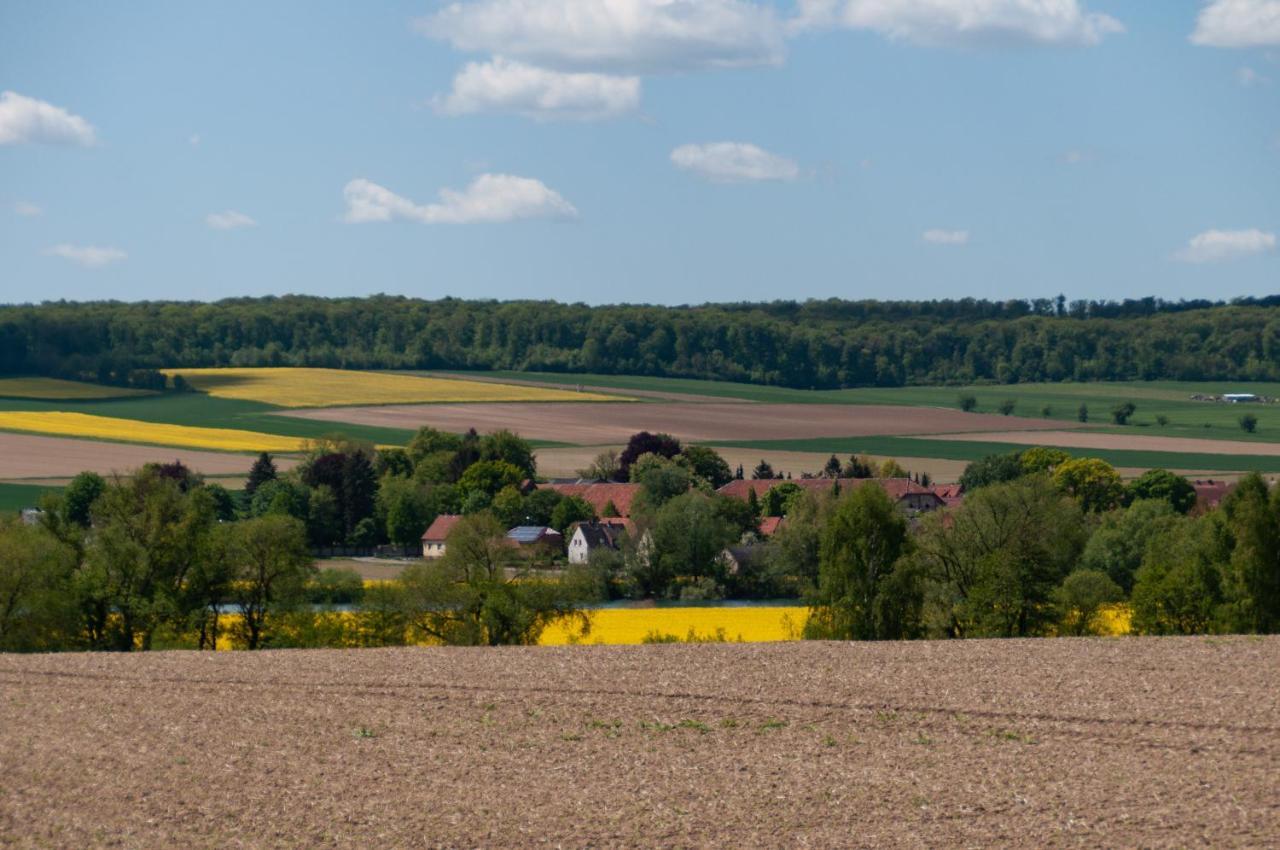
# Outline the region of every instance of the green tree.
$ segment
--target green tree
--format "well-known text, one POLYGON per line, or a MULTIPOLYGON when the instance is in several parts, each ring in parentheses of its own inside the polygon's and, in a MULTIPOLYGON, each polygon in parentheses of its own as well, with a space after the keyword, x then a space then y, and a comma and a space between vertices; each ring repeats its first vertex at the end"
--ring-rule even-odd
POLYGON ((1052 473, 1055 468, 1070 460, 1072 455, 1062 449, 1050 447, 1036 446, 1022 452, 1019 458, 1019 463, 1024 474, 1052 473))
POLYGON ((1126 425, 1136 409, 1136 405, 1131 402, 1124 402, 1114 406, 1111 410, 1112 419, 1114 424, 1122 426, 1126 425))
POLYGON ((1015 480, 1023 475, 1020 451, 1001 455, 989 455, 968 464, 959 479, 959 483, 966 492, 971 492, 985 486, 1015 480))
POLYGON ((1194 487, 1183 477, 1163 469, 1151 469, 1130 483, 1125 489, 1125 499, 1129 501, 1155 499, 1166 501, 1179 513, 1186 514, 1193 508, 1196 502, 1196 493, 1194 487))
POLYGON ((125 651, 150 648, 154 634, 161 625, 185 623, 188 612, 182 609, 184 584, 204 549, 203 540, 215 522, 213 501, 198 488, 186 493, 178 481, 146 468, 130 478, 111 481, 93 507, 94 533, 86 553, 86 567, 77 578, 89 619, 87 630, 97 647, 125 651))
POLYGON ((1228 627, 1235 631, 1274 633, 1280 631, 1280 490, 1268 491, 1267 484, 1255 473, 1242 480, 1224 504, 1220 519, 1234 540, 1234 548, 1224 570, 1224 595, 1226 603, 1223 612, 1228 627))
POLYGON ((751 477, 754 480, 766 480, 778 478, 773 468, 766 460, 762 459, 753 469, 751 477))
POLYGON ((977 406, 977 398, 972 394, 965 393, 959 396, 958 401, 958 405, 961 410, 965 412, 973 412, 977 406))
POLYGON ((418 544, 424 531, 435 517, 426 488, 412 479, 390 476, 382 479, 378 494, 378 510, 383 519, 388 539, 397 546, 408 547, 418 544))
POLYGON ((593 506, 580 497, 576 496, 570 496, 561 500, 555 507, 551 515, 549 525, 567 537, 570 526, 578 522, 588 522, 597 519, 593 506))
POLYGON ((766 491, 761 503, 762 516, 784 516, 789 513, 795 500, 805 491, 798 485, 792 482, 785 482, 771 487, 766 491))
POLYGON ((261 486, 269 481, 275 481, 278 477, 278 471, 273 459, 269 453, 261 451, 250 470, 243 491, 246 499, 251 500, 256 492, 261 486))
POLYGON ((69 580, 76 566, 75 551, 45 530, 15 522, 0 521, 0 651, 46 651, 70 648, 74 645, 77 629, 77 614, 69 580))
POLYGON ((721 556, 725 547, 739 538, 737 529, 717 511, 712 499, 698 492, 691 492, 668 499, 656 513, 650 531, 652 543, 648 558, 635 572, 636 582, 645 595, 657 597, 675 595, 677 579, 709 579, 722 586, 725 575, 721 556))
POLYGON ((1050 596, 1077 561, 1086 536, 1084 519, 1076 503, 1055 491, 1042 476, 1030 476, 1006 483, 991 485, 968 495, 958 510, 926 516, 917 542, 920 564, 932 584, 925 612, 935 631, 955 637, 998 636, 1026 636, 1044 633, 1054 620, 1050 596))
MULTIPOLYGON (((907 523, 904 517, 880 486, 864 486, 853 490, 838 501, 821 534, 818 588, 805 629, 805 637, 844 640, 863 640, 901 638, 902 634, 883 620, 881 598, 888 591, 889 578, 908 545, 907 523)), ((900 609, 910 602, 896 598, 890 609, 900 609)))
POLYGON ((1063 463, 1055 469, 1052 478, 1055 485, 1078 501, 1085 512, 1103 512, 1116 507, 1120 502, 1124 492, 1122 480, 1118 472, 1108 462, 1095 458, 1076 458, 1063 463))
POLYGON ((1183 518, 1164 533, 1153 537, 1149 543, 1131 595, 1133 629, 1140 634, 1197 634, 1215 630, 1218 607, 1223 603, 1220 565, 1229 558, 1230 553, 1211 518, 1183 518))
POLYGON ((1251 434, 1256 431, 1258 420, 1257 416, 1251 413, 1246 413, 1239 417, 1238 423, 1242 430, 1247 433, 1251 434))
POLYGON ((253 650, 268 645, 272 640, 271 626, 272 617, 294 608, 304 601, 307 581, 315 574, 315 567, 307 545, 306 531, 302 524, 293 518, 279 515, 268 515, 243 521, 234 527, 227 556, 235 567, 233 597, 241 613, 238 630, 247 648, 253 650))
POLYGON ((251 517, 273 514, 291 516, 305 521, 309 517, 311 492, 301 483, 291 478, 284 478, 265 482, 255 492, 250 502, 248 513, 251 517))
POLYGON ((1017 402, 1013 399, 1005 399, 1000 402, 997 409, 1000 414, 1007 416, 1011 415, 1015 410, 1017 402))
POLYGON ((734 477, 732 469, 722 456, 713 449, 705 446, 689 445, 684 448, 682 453, 693 473, 708 482, 712 488, 718 488, 730 482, 734 477))
POLYGON ((1127 509, 1106 513, 1086 544, 1081 560, 1081 568, 1103 572, 1126 593, 1132 590, 1136 572, 1141 565, 1149 542, 1155 536, 1167 533, 1176 523, 1177 514, 1170 503, 1162 499, 1144 499, 1133 502, 1127 509))
POLYGON ((413 462, 406 449, 392 447, 379 449, 376 455, 374 467, 376 475, 380 480, 389 477, 407 478, 412 477, 414 470, 413 462))
POLYGON ((632 483, 640 484, 640 490, 632 507, 632 514, 650 512, 658 509, 671 499, 688 492, 693 483, 692 474, 687 467, 657 455, 642 455, 635 460, 630 469, 632 483))
POLYGON ((1081 403, 1078 408, 1077 413, 1077 420, 1082 423, 1087 423, 1089 420, 1089 413, 1087 405, 1085 403, 1081 403))
POLYGON ((402 576, 402 609, 411 628, 423 636, 449 645, 533 645, 545 627, 560 618, 577 617, 585 630, 590 624, 581 607, 591 600, 592 584, 584 571, 570 571, 562 578, 535 577, 528 569, 522 551, 509 546, 503 527, 489 514, 480 514, 462 519, 449 535, 446 555, 437 561, 416 563, 406 568, 402 576))
POLYGON ((481 461, 499 461, 507 463, 518 469, 524 478, 531 479, 536 478, 536 464, 532 445, 509 430, 502 429, 483 436, 479 439, 479 456, 481 461))
POLYGON ((491 511, 503 526, 508 528, 525 524, 525 498, 516 486, 508 485, 498 492, 494 497, 490 507, 491 511))
POLYGON ((506 486, 518 486, 525 477, 521 469, 508 462, 500 460, 477 461, 469 466, 458 481, 459 488, 465 493, 477 491, 492 497, 506 486))
POLYGON ((1054 593, 1054 600, 1059 609, 1062 627, 1066 633, 1081 636, 1099 633, 1098 617, 1104 607, 1123 600, 1123 590, 1103 572, 1095 570, 1077 569, 1068 575, 1061 585, 1054 593))
POLYGON ((92 506, 106 488, 106 481, 95 472, 81 472, 72 479, 63 493, 63 504, 66 519, 86 529, 89 525, 92 506))
POLYGON ((418 430, 410 441, 406 450, 415 467, 429 456, 441 453, 446 453, 450 456, 461 448, 462 440, 458 435, 441 431, 428 426, 424 426, 418 430))

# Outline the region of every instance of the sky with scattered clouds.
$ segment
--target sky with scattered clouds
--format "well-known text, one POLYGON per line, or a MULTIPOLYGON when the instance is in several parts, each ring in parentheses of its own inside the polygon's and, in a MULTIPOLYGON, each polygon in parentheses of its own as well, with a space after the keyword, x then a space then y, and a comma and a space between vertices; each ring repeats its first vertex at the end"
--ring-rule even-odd
POLYGON ((413 295, 661 303, 818 298, 1227 297, 1280 292, 1280 0, 463 0, 444 2, 103 3, 50 1, 7 5, 0 18, 0 303, 57 299, 200 299, 293 292, 337 296, 386 292, 413 295))

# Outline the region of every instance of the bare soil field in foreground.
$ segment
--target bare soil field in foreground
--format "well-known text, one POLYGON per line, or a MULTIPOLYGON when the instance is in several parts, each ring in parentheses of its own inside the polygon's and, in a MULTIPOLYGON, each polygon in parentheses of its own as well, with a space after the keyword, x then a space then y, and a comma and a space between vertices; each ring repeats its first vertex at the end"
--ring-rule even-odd
POLYGON ((929 439, 1009 443, 1024 445, 1050 445, 1059 447, 1104 450, 1126 450, 1254 456, 1280 456, 1280 443, 1171 437, 1140 433, 1128 434, 1067 430, 1047 430, 1034 433, 1019 431, 1001 431, 985 433, 968 433, 958 437, 955 433, 930 435, 929 439))
POLYGON ((1275 699, 1280 638, 1072 639, 864 644, 773 644, 116 654, 0 657, 0 844, 36 847, 371 847, 1097 847, 1262 847, 1280 836, 1280 703, 1275 699))
MULTIPOLYGON (((554 403, 476 404, 407 405, 292 411, 284 415, 319 420, 412 429, 425 425, 456 432, 472 427, 482 432, 508 428, 526 438, 589 445, 625 443, 632 434, 642 430, 666 432, 686 441, 700 442, 784 439, 847 436, 936 434, 950 432, 989 431, 1009 427, 1009 418, 993 414, 973 414, 939 408, 807 404, 675 403, 632 404, 554 403)), ((1061 421, 1025 419, 1017 424, 1028 429, 1062 429, 1061 421)))
MULTIPOLYGON (((0 479, 49 478, 72 476, 82 471, 93 471, 103 474, 133 470, 148 462, 170 462, 178 459, 195 471, 210 474, 245 473, 252 465, 255 456, 174 448, 91 441, 78 439, 0 432, 0 479)), ((291 468, 297 461, 284 457, 276 457, 277 466, 282 469, 291 468)))

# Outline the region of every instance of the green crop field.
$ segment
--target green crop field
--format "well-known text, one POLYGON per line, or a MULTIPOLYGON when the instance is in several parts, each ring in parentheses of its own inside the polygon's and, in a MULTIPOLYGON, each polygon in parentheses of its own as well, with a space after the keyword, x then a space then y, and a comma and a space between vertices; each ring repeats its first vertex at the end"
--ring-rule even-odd
MULTIPOLYGON (((906 437, 873 436, 869 437, 826 438, 791 440, 720 442, 718 446, 780 451, 829 452, 841 457, 855 454, 971 461, 990 455, 1025 450, 1030 446, 1009 443, 968 441, 936 440, 906 437)), ((1063 448, 1075 457, 1097 457, 1119 467, 1156 468, 1225 472, 1242 471, 1280 472, 1280 457, 1183 452, 1063 448)), ((1048 439, 1044 445, 1054 445, 1048 439)))
POLYGON ((878 404, 958 408, 961 395, 974 395, 978 412, 994 413, 1003 400, 1015 401, 1009 429, 1017 429, 1019 417, 1057 420, 1074 426, 1081 403, 1087 405, 1090 423, 1111 423, 1110 409, 1128 400, 1137 406, 1129 424, 1117 432, 1159 436, 1195 437, 1200 439, 1280 441, 1280 404, 1228 404, 1190 400, 1193 394, 1213 395, 1228 392, 1250 392, 1261 396, 1280 397, 1280 383, 1137 382, 1051 383, 941 387, 864 388, 836 390, 801 390, 717 381, 654 377, 502 371, 483 373, 494 378, 580 385, 587 389, 604 387, 783 404, 878 404), (1248 435, 1239 427, 1239 417, 1249 412, 1258 418, 1256 432, 1248 435), (1166 425, 1157 424, 1160 416, 1167 418, 1166 425))
POLYGON ((63 488, 38 485, 0 483, 0 518, 26 507, 33 507, 37 505, 41 495, 47 492, 58 492, 63 488))

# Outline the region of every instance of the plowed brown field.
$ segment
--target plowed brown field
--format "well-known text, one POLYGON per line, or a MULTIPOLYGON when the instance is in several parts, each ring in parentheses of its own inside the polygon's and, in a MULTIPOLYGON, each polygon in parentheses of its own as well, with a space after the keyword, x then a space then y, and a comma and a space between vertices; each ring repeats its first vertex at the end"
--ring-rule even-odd
POLYGON ((1105 433, 1084 431, 1043 431, 1031 434, 1021 431, 999 431, 990 433, 944 434, 931 435, 929 439, 1010 443, 1024 445, 1047 445, 1072 448, 1104 450, 1128 450, 1261 456, 1280 456, 1280 443, 1174 437, 1138 433, 1132 434, 1105 433))
POLYGON ((1280 708, 1276 696, 1280 637, 939 642, 899 644, 803 644, 321 651, 0 657, 0 844, 36 847, 965 847, 1273 847, 1280 830, 1280 708))
MULTIPOLYGON (((407 405, 291 411, 287 415, 311 419, 411 429, 425 425, 456 432, 473 427, 482 432, 508 428, 528 439, 549 440, 585 445, 625 443, 632 434, 641 430, 669 433, 685 441, 704 442, 849 436, 931 434, 953 432, 986 431, 1009 427, 1010 418, 992 414, 974 414, 939 408, 866 405, 699 403, 624 403, 478 404, 407 405)), ((1026 419, 1017 424, 1029 430, 1063 428, 1059 421, 1026 419)))
MULTIPOLYGON (((178 459, 192 469, 206 474, 224 474, 247 472, 252 465, 255 456, 162 447, 157 447, 0 432, 0 479, 45 478, 74 475, 87 470, 103 474, 131 471, 149 462, 171 462, 178 459)), ((283 469, 291 468, 297 462, 288 458, 276 458, 277 466, 283 469)))

